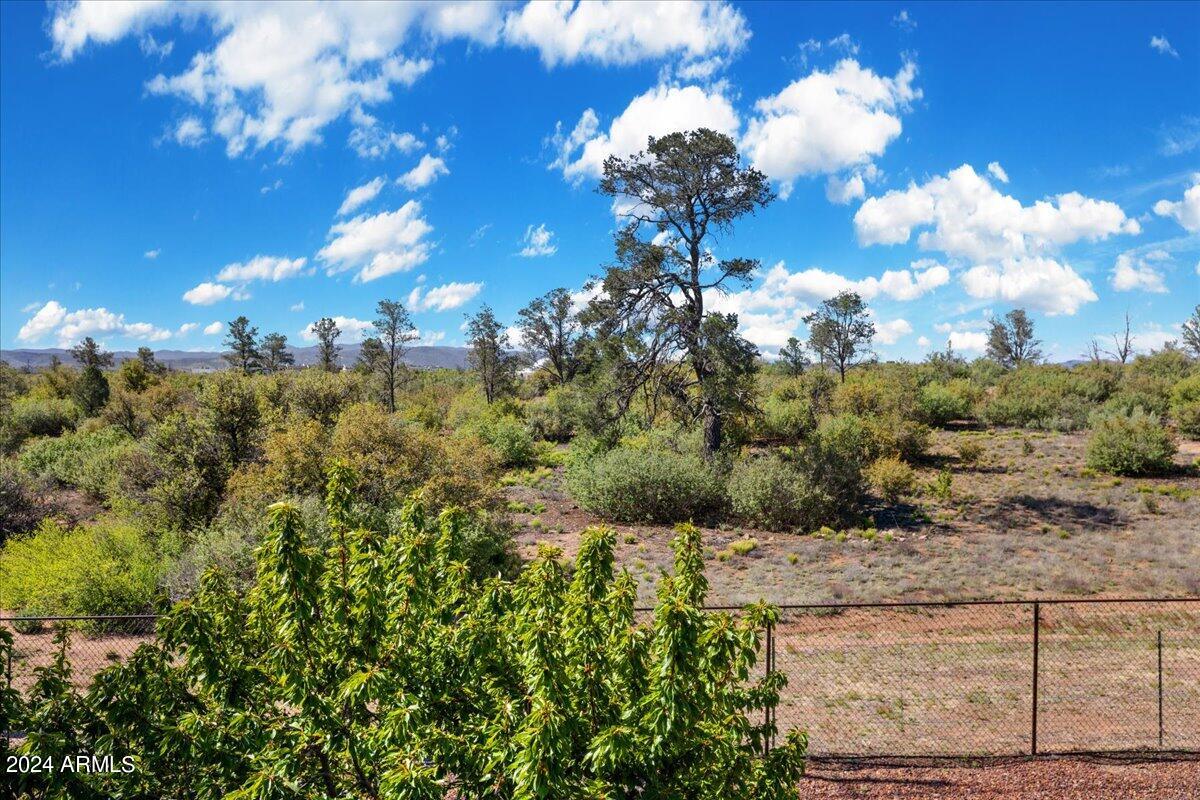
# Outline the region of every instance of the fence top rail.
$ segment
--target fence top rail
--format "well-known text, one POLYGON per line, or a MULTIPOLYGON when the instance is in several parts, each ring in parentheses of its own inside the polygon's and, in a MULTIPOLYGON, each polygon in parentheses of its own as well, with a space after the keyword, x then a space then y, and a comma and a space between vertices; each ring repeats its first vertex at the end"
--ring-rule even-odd
MULTIPOLYGON (((1142 604, 1200 603, 1200 596, 1187 597, 1153 597, 986 599, 930 601, 833 602, 771 604, 781 610, 828 610, 851 609, 935 608, 983 606, 1014 606, 1092 604, 1142 604)), ((0 622, 45 622, 68 621, 157 619, 163 614, 129 614, 123 615, 19 616, 0 616, 0 622)), ((702 607, 707 611, 740 611, 746 609, 745 605, 711 605, 702 607)), ((635 608, 635 612, 651 612, 655 610, 655 606, 640 606, 635 608)))

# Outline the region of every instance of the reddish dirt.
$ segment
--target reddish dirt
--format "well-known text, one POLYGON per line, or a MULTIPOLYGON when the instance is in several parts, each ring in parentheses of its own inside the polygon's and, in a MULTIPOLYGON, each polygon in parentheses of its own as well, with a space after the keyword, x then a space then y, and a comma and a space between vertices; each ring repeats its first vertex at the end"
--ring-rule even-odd
POLYGON ((799 800, 907 800, 914 797, 924 800, 1165 800, 1194 800, 1200 796, 1200 759, 1142 760, 1088 757, 988 762, 982 765, 940 764, 920 766, 872 763, 813 762, 800 786, 799 800))

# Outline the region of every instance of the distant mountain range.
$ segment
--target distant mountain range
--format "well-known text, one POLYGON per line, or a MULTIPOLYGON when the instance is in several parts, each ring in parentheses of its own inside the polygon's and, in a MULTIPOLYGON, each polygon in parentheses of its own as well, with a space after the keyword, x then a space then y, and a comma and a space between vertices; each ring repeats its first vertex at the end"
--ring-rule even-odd
MULTIPOLYGON (((467 367, 468 348, 440 346, 417 346, 409 349, 404 358, 405 363, 416 368, 440 368, 463 369, 467 367)), ((204 372, 223 369, 229 366, 219 351, 156 350, 154 355, 158 361, 180 371, 204 372)), ((73 363, 69 350, 57 348, 0 350, 0 359, 15 367, 27 367, 33 369, 48 367, 55 356, 65 364, 73 363)), ((317 346, 287 348, 294 355, 296 366, 305 366, 317 363, 317 346)), ((343 345, 338 360, 345 366, 351 366, 357 361, 360 349, 358 344, 343 345)), ((113 355, 116 363, 135 358, 137 353, 129 351, 115 351, 113 355)))

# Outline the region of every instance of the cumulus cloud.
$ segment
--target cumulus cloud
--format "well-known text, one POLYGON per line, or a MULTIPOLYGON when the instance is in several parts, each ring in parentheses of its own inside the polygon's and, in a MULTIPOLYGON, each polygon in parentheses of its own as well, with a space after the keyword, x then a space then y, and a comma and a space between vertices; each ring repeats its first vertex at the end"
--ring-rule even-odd
POLYGON ((892 18, 892 25, 906 32, 910 32, 918 27, 916 22, 912 17, 907 9, 903 9, 892 18))
POLYGON ((613 121, 606 132, 600 132, 598 117, 592 109, 587 109, 569 134, 563 134, 561 124, 549 143, 557 152, 551 166, 562 170, 564 177, 577 183, 587 177, 600 178, 604 159, 610 155, 625 156, 645 149, 649 136, 661 136, 677 131, 704 127, 736 137, 740 120, 729 100, 717 89, 707 90, 697 86, 678 87, 659 85, 632 100, 626 109, 613 121))
POLYGON ((414 168, 399 177, 397 183, 410 191, 414 191, 432 184, 439 176, 450 174, 443 158, 425 154, 414 168))
POLYGON ((398 272, 410 270, 428 259, 433 245, 425 238, 434 230, 423 217, 420 202, 411 199, 397 210, 369 216, 361 215, 333 225, 328 233, 329 243, 317 253, 330 275, 357 269, 355 280, 365 282, 398 272))
POLYGON ((987 171, 1000 182, 1005 184, 1009 183, 1009 178, 1006 172, 998 162, 992 161, 987 166, 987 171))
POLYGON ((301 275, 307 263, 307 258, 301 257, 296 259, 259 255, 245 262, 235 262, 227 265, 217 274, 217 280, 224 282, 240 282, 261 281, 276 282, 301 275))
POLYGON ((1120 254, 1117 258, 1110 277, 1111 286, 1118 291, 1127 291, 1140 290, 1155 293, 1164 293, 1168 291, 1164 281, 1164 276, 1157 265, 1170 260, 1170 255, 1162 250, 1154 250, 1140 256, 1132 252, 1120 254))
POLYGON ((787 197, 796 178, 809 175, 827 174, 865 165, 881 154, 901 132, 900 116, 922 93, 914 85, 917 70, 913 61, 906 62, 894 77, 881 76, 846 57, 829 72, 817 70, 793 82, 778 93, 758 100, 742 141, 742 147, 753 165, 779 183, 781 196, 787 197))
POLYGON ((361 158, 374 159, 383 158, 394 150, 403 154, 410 154, 424 147, 424 143, 413 134, 408 132, 397 132, 382 125, 377 119, 360 108, 351 111, 351 120, 354 126, 347 143, 361 158))
POLYGON ((550 256, 557 252, 557 245, 553 243, 554 232, 549 230, 543 222, 536 227, 528 225, 523 238, 524 247, 517 253, 523 257, 535 257, 550 256))
POLYGON ((195 305, 212 305, 231 296, 234 292, 233 288, 220 283, 210 282, 203 282, 183 293, 182 298, 185 302, 195 305))
POLYGON ((810 268, 796 272, 789 272, 783 262, 776 263, 765 275, 761 285, 757 291, 765 304, 789 305, 800 299, 815 301, 824 300, 844 291, 855 291, 866 300, 884 297, 900 301, 909 301, 917 299, 948 283, 950 279, 950 272, 945 266, 928 261, 914 262, 911 269, 887 270, 879 277, 870 276, 857 280, 817 268, 810 268))
POLYGON ((445 311, 454 309, 464 305, 479 294, 485 284, 478 282, 452 282, 426 290, 419 286, 415 287, 410 293, 407 299, 407 306, 414 311, 445 311))
POLYGON ((144 252, 144 258, 151 260, 157 259, 161 252, 161 249, 156 248, 144 252))
POLYGON ((1061 314, 1072 315, 1085 303, 1097 301, 1098 297, 1088 281, 1083 278, 1068 265, 1047 257, 1031 256, 1001 259, 998 263, 978 265, 967 270, 961 277, 962 286, 970 296, 981 299, 1000 299, 1015 305, 1029 306, 1053 316, 1061 314))
POLYGON ((224 328, 224 324, 219 321, 215 321, 204 327, 203 332, 206 335, 216 335, 221 333, 224 328))
POLYGON ((136 340, 154 342, 170 338, 170 331, 145 322, 127 322, 124 314, 112 312, 102 307, 70 311, 57 301, 52 300, 47 302, 30 317, 18 331, 17 340, 33 344, 51 335, 55 336, 58 347, 69 347, 86 336, 116 335, 136 340))
POLYGON ((204 141, 206 131, 203 123, 196 116, 186 116, 177 122, 168 133, 168 137, 181 146, 190 147, 196 147, 204 141))
MULTIPOLYGON (((340 332, 339 341, 353 343, 361 342, 366 336, 374 330, 374 326, 372 322, 344 316, 333 316, 333 320, 340 332)), ((314 342, 318 340, 314 329, 315 321, 298 333, 304 341, 314 342)))
POLYGON ((988 337, 985 332, 957 330, 949 332, 948 343, 955 351, 973 352, 980 353, 986 350, 988 337))
POLYGON ((1161 54, 1168 55, 1179 59, 1179 54, 1165 36, 1160 36, 1156 35, 1151 37, 1150 42, 1150 47, 1161 54))
POLYGON ((1192 233, 1200 232, 1200 174, 1197 174, 1191 187, 1186 190, 1182 199, 1178 201, 1160 200, 1154 206, 1154 212, 1160 216, 1171 218, 1175 220, 1188 231, 1192 233))
POLYGON ((536 49, 547 66, 587 61, 607 65, 673 57, 680 59, 689 74, 712 73, 714 60, 720 62, 737 54, 749 39, 750 33, 742 14, 725 2, 678 3, 666 0, 659 2, 582 2, 528 3, 505 18, 503 33, 507 43, 536 49))
POLYGON ((875 321, 876 334, 875 339, 880 343, 886 345, 894 344, 904 337, 912 333, 913 329, 909 322, 901 318, 885 322, 879 321, 875 321))
POLYGON ((188 335, 199 327, 199 323, 182 323, 178 330, 178 335, 182 337, 188 335))
POLYGON ((337 211, 337 216, 342 216, 355 210, 374 199, 380 192, 385 182, 383 177, 377 177, 370 181, 354 188, 349 191, 337 211))

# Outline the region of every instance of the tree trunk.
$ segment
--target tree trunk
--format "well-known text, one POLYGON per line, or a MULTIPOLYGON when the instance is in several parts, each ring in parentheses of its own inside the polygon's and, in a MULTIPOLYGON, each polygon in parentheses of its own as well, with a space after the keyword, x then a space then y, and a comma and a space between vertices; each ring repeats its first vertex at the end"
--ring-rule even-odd
POLYGON ((723 429, 722 418, 711 404, 705 403, 703 418, 704 444, 704 454, 706 458, 711 458, 719 449, 722 443, 723 429))

